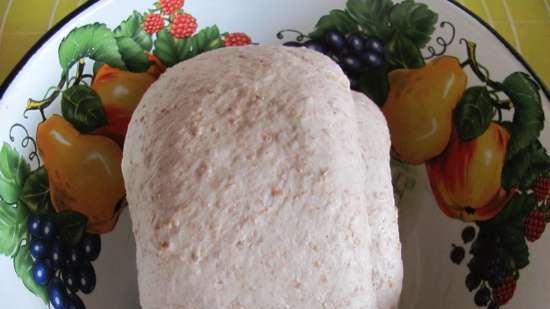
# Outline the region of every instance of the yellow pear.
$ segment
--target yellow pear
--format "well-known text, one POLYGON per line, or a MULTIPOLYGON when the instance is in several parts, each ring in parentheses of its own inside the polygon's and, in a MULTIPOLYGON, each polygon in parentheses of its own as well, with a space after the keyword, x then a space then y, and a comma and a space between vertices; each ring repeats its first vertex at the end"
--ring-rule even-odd
POLYGON ((118 203, 125 197, 125 192, 121 168, 122 153, 120 147, 111 139, 101 136, 80 134, 67 120, 55 114, 40 124, 37 131, 37 142, 39 150, 49 177, 49 183, 53 206, 57 211, 72 210, 85 215, 88 219, 87 231, 93 233, 105 233, 112 230, 118 218, 118 203))
POLYGON ((452 129, 452 111, 461 98, 466 88, 467 78, 457 58, 449 56, 441 56, 423 67, 416 69, 398 69, 389 73, 389 80, 390 88, 388 96, 382 110, 387 120, 390 131, 392 143, 392 153, 397 159, 410 164, 420 164, 440 154, 448 144, 452 129))

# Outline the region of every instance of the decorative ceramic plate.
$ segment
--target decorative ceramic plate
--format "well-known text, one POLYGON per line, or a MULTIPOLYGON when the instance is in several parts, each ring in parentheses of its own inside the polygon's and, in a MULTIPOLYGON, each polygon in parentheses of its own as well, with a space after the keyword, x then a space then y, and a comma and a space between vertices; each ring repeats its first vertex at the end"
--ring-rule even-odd
POLYGON ((134 246, 120 169, 121 151, 129 118, 143 93, 167 67, 213 49, 253 43, 304 46, 326 54, 342 67, 350 79, 351 87, 368 95, 380 106, 388 121, 392 139, 392 167, 396 200, 399 208, 405 276, 400 309, 452 308, 547 308, 550 301, 548 286, 550 275, 550 238, 543 233, 550 216, 550 158, 546 150, 550 145, 550 131, 544 122, 550 111, 548 90, 523 60, 501 37, 457 3, 445 1, 339 0, 272 1, 172 0, 90 1, 48 33, 27 55, 0 89, 0 300, 2 308, 100 308, 139 308, 134 246))

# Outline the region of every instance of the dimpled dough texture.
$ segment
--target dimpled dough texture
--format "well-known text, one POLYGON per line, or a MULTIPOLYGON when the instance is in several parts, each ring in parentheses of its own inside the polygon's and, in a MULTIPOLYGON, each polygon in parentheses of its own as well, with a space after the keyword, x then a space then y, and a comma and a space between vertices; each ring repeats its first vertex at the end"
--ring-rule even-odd
POLYGON ((386 309, 395 307, 399 294, 392 292, 401 282, 399 242, 389 169, 389 141, 386 125, 379 112, 359 111, 355 104, 373 104, 354 101, 346 77, 332 61, 321 54, 298 48, 248 46, 222 49, 203 54, 170 68, 145 94, 131 121, 124 150, 123 171, 137 248, 137 265, 141 304, 144 309, 191 309, 366 308, 386 309), (380 135, 360 135, 358 116, 377 118, 368 127, 379 126, 380 135), (370 218, 371 214, 383 219, 384 226, 370 218))
POLYGON ((378 107, 363 94, 354 92, 353 97, 355 102, 360 140, 368 176, 365 188, 371 188, 367 193, 369 222, 371 230, 371 250, 373 273, 372 278, 379 309, 397 309, 398 301, 401 293, 403 274, 403 266, 401 258, 401 244, 399 238, 397 208, 393 207, 394 203, 394 195, 391 183, 391 172, 389 164, 390 134, 384 116, 378 107))

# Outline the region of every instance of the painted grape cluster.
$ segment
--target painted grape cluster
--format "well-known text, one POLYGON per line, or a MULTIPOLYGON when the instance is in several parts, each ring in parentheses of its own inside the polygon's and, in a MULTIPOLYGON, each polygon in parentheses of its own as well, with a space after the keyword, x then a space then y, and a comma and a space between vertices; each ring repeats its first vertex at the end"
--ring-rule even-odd
POLYGON ((335 61, 344 71, 350 80, 351 88, 355 90, 360 90, 360 85, 359 78, 361 74, 369 74, 384 67, 385 63, 384 57, 384 42, 380 39, 374 36, 365 38, 357 34, 350 34, 346 35, 336 30, 330 30, 320 40, 309 40, 303 43, 294 41, 284 43, 285 46, 296 47, 305 47, 323 53, 335 61))
MULTIPOLYGON (((467 250, 463 247, 469 248, 468 253, 470 258, 467 264, 469 271, 465 281, 466 288, 474 294, 474 301, 477 306, 486 306, 490 309, 495 309, 508 303, 515 293, 520 275, 516 265, 510 265, 511 261, 506 257, 502 243, 508 241, 493 233, 493 227, 486 227, 490 222, 478 222, 477 232, 473 226, 468 226, 462 230, 462 240, 465 247, 453 245, 450 255, 451 261, 456 264, 461 264, 465 258, 467 250), (495 242, 494 236, 498 237, 495 242)), ((534 183, 533 192, 534 199, 524 204, 527 215, 519 220, 516 227, 507 225, 507 228, 516 228, 524 233, 520 236, 530 242, 534 242, 540 239, 544 232, 547 224, 550 220, 550 177, 543 175, 537 177, 534 183)))
POLYGON ((73 246, 67 246, 59 236, 53 219, 49 215, 33 216, 28 218, 28 231, 31 236, 30 247, 30 253, 33 258, 32 273, 33 278, 38 285, 47 287, 50 302, 54 309, 82 309, 86 307, 76 292, 88 294, 94 290, 96 283, 96 274, 91 263, 98 258, 101 248, 101 240, 99 235, 91 234, 84 234, 78 243, 73 246))

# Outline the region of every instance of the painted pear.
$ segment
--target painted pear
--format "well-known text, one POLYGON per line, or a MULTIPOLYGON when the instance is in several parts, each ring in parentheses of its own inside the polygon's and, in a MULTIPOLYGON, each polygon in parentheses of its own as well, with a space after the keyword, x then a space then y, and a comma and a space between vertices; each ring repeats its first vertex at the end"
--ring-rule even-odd
POLYGON ((382 110, 387 120, 390 131, 392 143, 392 153, 398 160, 411 164, 420 164, 440 154, 448 144, 452 129, 452 112, 465 90, 467 82, 467 77, 457 58, 449 56, 442 56, 417 69, 398 69, 389 73, 390 90, 382 110))
POLYGON ((427 170, 433 194, 439 206, 447 216, 461 219, 465 221, 480 221, 492 218, 504 207, 507 195, 501 187, 501 176, 510 136, 507 130, 498 124, 492 122, 488 128, 481 136, 466 142, 461 142, 455 130, 453 133, 449 145, 441 155, 426 163, 427 170))
POLYGON ((122 148, 130 119, 133 113, 139 103, 143 95, 151 85, 165 70, 164 65, 153 55, 149 53, 149 58, 154 64, 145 72, 139 73, 135 73, 115 68, 105 64, 100 67, 95 74, 92 82, 91 87, 100 97, 108 119, 108 125, 96 130, 92 134, 106 136, 116 141, 122 148))
POLYGON ((87 216, 88 220, 87 231, 93 233, 105 233, 112 230, 117 221, 119 210, 118 206, 125 196, 125 192, 121 170, 122 153, 120 147, 112 140, 103 136, 87 135, 79 133, 67 120, 55 114, 40 124, 37 131, 37 144, 46 169, 48 173, 51 196, 53 205, 56 211, 70 210, 79 212, 87 216))

